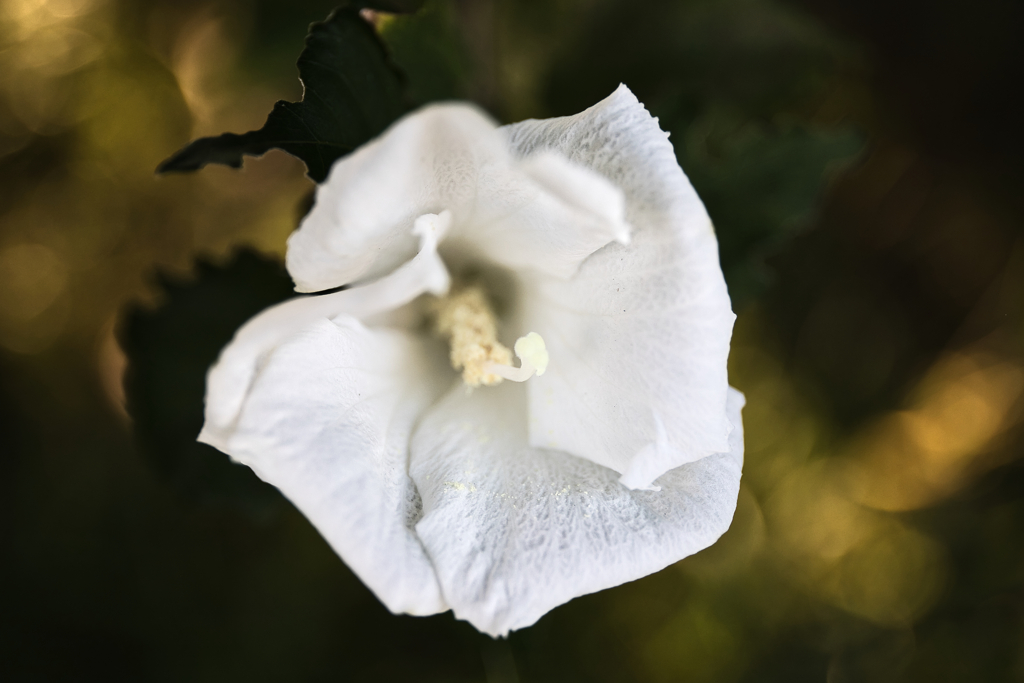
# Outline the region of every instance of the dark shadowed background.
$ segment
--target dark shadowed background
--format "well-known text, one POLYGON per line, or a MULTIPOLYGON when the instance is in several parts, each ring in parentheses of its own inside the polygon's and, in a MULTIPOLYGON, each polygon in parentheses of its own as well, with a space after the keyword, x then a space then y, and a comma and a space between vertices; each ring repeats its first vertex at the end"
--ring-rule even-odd
POLYGON ((0 16, 0 672, 5 680, 697 681, 701 682, 1024 681, 1024 130, 1015 100, 1024 82, 1024 5, 1010 0, 793 0, 434 0, 412 17, 373 16, 416 101, 472 98, 502 122, 575 113, 626 83, 670 132, 679 158, 714 219, 737 319, 730 380, 747 394, 745 478, 734 526, 716 546, 642 580, 568 603, 505 641, 494 641, 448 615, 419 618, 391 616, 286 501, 214 452, 194 447, 204 366, 245 317, 289 293, 278 263, 312 189, 300 162, 276 151, 240 170, 212 166, 194 174, 154 176, 155 166, 193 137, 259 128, 275 100, 301 97, 294 65, 309 23, 326 17, 336 0, 2 0, 0 16))

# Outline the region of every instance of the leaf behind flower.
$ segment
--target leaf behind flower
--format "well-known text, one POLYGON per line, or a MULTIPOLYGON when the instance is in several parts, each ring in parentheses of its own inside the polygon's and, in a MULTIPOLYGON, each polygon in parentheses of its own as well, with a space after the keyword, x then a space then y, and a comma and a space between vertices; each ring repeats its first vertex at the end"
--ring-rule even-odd
POLYGON ((245 156, 260 156, 274 148, 281 149, 304 161, 310 178, 319 183, 325 180, 332 164, 381 132, 410 108, 404 89, 404 77, 394 65, 372 26, 359 14, 358 6, 394 10, 402 9, 401 3, 372 2, 337 8, 325 21, 312 24, 297 65, 304 92, 301 102, 278 101, 261 129, 241 134, 229 133, 195 140, 160 164, 157 173, 194 171, 214 162, 239 169, 245 156))
POLYGON ((853 162, 862 150, 864 142, 862 134, 850 127, 823 128, 800 125, 784 128, 768 125, 746 125, 739 131, 721 135, 708 131, 708 116, 690 126, 692 134, 677 146, 677 156, 714 221, 719 241, 721 263, 737 310, 762 294, 774 281, 774 273, 766 263, 813 223, 822 193, 833 175, 853 162), (707 147, 717 148, 709 153, 707 147))
POLYGON ((180 281, 159 275, 165 301, 156 309, 132 308, 123 316, 119 331, 120 342, 130 362, 124 386, 136 443, 155 471, 184 498, 200 502, 228 504, 261 517, 277 506, 281 498, 274 488, 260 481, 249 468, 232 463, 228 456, 205 444, 195 441, 203 423, 203 402, 206 372, 240 325, 261 310, 294 295, 292 282, 281 263, 242 249, 223 267, 199 260, 194 281, 180 281))

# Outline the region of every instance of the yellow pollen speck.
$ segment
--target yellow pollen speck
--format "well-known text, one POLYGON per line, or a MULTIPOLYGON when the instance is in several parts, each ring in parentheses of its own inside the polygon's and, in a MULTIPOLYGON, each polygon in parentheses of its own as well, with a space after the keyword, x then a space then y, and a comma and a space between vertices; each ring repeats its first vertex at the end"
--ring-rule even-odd
POLYGON ((461 370, 464 383, 470 387, 497 385, 502 381, 501 376, 484 371, 488 363, 511 365, 512 352, 497 340, 496 318, 482 289, 478 286, 470 286, 450 293, 435 301, 433 306, 435 331, 440 335, 448 338, 450 342, 450 361, 454 369, 461 370))

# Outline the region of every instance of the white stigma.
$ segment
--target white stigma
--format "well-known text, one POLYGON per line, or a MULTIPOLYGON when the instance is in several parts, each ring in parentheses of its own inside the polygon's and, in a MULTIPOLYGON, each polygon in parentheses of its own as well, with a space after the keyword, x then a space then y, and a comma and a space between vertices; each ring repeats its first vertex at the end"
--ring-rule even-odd
POLYGON ((490 362, 485 365, 485 371, 511 381, 524 382, 535 375, 539 376, 544 374, 549 362, 549 355, 543 338, 537 332, 531 332, 517 340, 514 346, 514 352, 521 362, 521 366, 517 368, 508 365, 490 362))

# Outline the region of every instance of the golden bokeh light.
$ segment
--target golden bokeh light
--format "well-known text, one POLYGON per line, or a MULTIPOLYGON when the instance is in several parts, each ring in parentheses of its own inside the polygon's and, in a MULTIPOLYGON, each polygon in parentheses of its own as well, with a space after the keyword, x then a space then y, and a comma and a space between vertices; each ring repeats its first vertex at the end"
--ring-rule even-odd
POLYGON ((188 21, 182 29, 174 45, 171 57, 171 67, 183 96, 193 116, 193 136, 216 134, 220 132, 215 126, 219 115, 230 103, 229 75, 238 47, 225 37, 222 19, 210 14, 201 14, 188 21))
MULTIPOLYGON (((311 186, 299 162, 277 153, 242 170, 212 169, 203 174, 156 178, 154 167, 195 133, 204 134, 249 127, 263 118, 275 95, 265 91, 266 85, 238 86, 236 58, 241 36, 222 31, 222 19, 208 9, 184 9, 177 21, 166 22, 171 52, 162 56, 142 43, 120 39, 115 5, 106 0, 19 0, 0 4, 0 158, 21 154, 41 167, 50 163, 53 169, 25 179, 25 188, 13 190, 2 214, 0 345, 21 354, 39 354, 60 340, 88 346, 126 300, 149 298, 154 294, 148 279, 155 266, 186 273, 198 253, 219 257, 242 243, 281 254, 285 237, 294 227, 300 202, 311 186), (61 158, 48 158, 48 141, 61 145, 61 158)), ((101 376, 109 374, 111 354, 105 354, 101 376)))
POLYGON ((64 324, 67 302, 61 300, 67 289, 69 272, 66 261, 51 248, 39 243, 21 243, 0 249, 0 345, 17 352, 34 352, 46 348, 61 332, 64 324))
MULTIPOLYGON (((837 440, 826 415, 816 412, 768 348, 753 342, 764 337, 760 313, 754 311, 738 324, 731 366, 736 381, 746 390, 748 402, 743 414, 748 446, 745 469, 746 483, 758 503, 757 526, 763 526, 760 554, 767 554, 778 572, 798 591, 864 619, 890 627, 909 623, 928 609, 939 596, 947 578, 946 560, 940 546, 926 534, 891 513, 873 509, 849 493, 845 463, 835 456, 837 440)), ((741 538, 750 534, 751 512, 744 512, 743 495, 733 529, 722 539, 724 550, 729 550, 731 533, 741 538)), ((705 560, 699 555, 692 562, 698 569, 705 560)), ((749 566, 752 558, 736 554, 749 566)), ((720 551, 713 548, 707 553, 712 557, 720 551)))
POLYGON ((843 469, 846 484, 856 499, 872 507, 883 510, 912 510, 937 502, 968 483, 972 475, 999 462, 998 458, 986 458, 998 445, 999 437, 1021 422, 1021 398, 1024 393, 1024 368, 1012 361, 979 350, 948 354, 938 361, 916 388, 909 407, 883 416, 864 429, 849 447, 849 466, 843 469))
POLYGON ((903 624, 922 614, 938 596, 945 578, 944 560, 940 547, 924 534, 908 526, 895 517, 869 509, 846 497, 828 460, 819 460, 795 470, 772 492, 766 511, 770 532, 785 570, 816 596, 862 617, 883 624, 903 624))
POLYGON ((64 291, 67 285, 68 271, 65 262, 51 249, 41 244, 19 244, 0 250, 0 315, 9 320, 18 321, 28 321, 45 312, 64 291))

